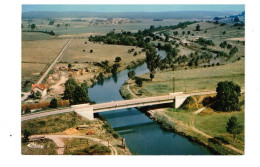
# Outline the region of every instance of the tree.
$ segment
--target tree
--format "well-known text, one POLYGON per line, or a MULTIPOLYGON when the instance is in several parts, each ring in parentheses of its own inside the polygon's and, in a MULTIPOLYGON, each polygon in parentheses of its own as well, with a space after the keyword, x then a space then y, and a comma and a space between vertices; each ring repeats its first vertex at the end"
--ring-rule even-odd
POLYGON ((221 45, 218 45, 222 48, 226 48, 227 46, 227 42, 225 41, 219 44, 221 45))
POLYGON ((41 92, 37 91, 34 96, 36 99, 40 99, 42 96, 41 92))
POLYGON ((36 28, 36 25, 35 24, 31 24, 31 28, 32 30, 36 28))
POLYGON ((84 89, 80 86, 76 86, 74 94, 74 97, 73 95, 75 102, 75 104, 79 104, 86 103, 90 102, 88 95, 85 89, 84 89))
POLYGON ((224 82, 219 82, 216 89, 217 94, 216 97, 217 101, 215 105, 215 109, 221 111, 227 111, 240 110, 240 107, 239 98, 241 95, 241 89, 239 85, 232 83, 234 82, 222 81, 224 82))
POLYGON ((69 99, 70 103, 72 104, 76 104, 74 96, 75 90, 78 85, 75 80, 74 78, 70 78, 66 81, 65 86, 65 90, 63 96, 64 99, 69 99))
POLYGON ((97 77, 97 80, 100 81, 104 80, 104 76, 105 77, 103 73, 101 71, 97 77))
POLYGON ((150 75, 151 81, 154 77, 154 73, 150 73, 150 75))
POLYGON ((238 52, 238 48, 237 47, 233 47, 230 51, 229 55, 233 55, 237 53, 238 52))
POLYGON ((69 62, 68 67, 70 70, 72 66, 69 62))
MULTIPOLYGON (((147 68, 149 69, 150 73, 155 74, 156 71, 155 71, 159 65, 160 63, 160 57, 161 56, 157 55, 157 51, 156 51, 155 47, 150 46, 146 51, 146 58, 147 68)), ((152 81, 152 78, 151 79, 152 81)))
POLYGON ((239 18, 237 17, 235 17, 234 20, 234 22, 239 22, 239 18))
POLYGON ((50 106, 48 107, 53 108, 57 108, 58 104, 57 103, 57 99, 55 98, 53 98, 50 103, 50 106))
POLYGON ((56 34, 51 30, 49 34, 53 36, 54 35, 56 34))
POLYGON ((88 96, 87 86, 86 83, 81 84, 83 85, 78 85, 74 78, 70 78, 66 81, 65 85, 65 89, 63 97, 65 99, 69 99, 70 103, 72 104, 76 104, 89 103, 90 101, 89 97, 88 96))
POLYGON ((227 44, 227 49, 231 49, 232 47, 232 45, 231 44, 227 44))
POLYGON ((227 123, 226 131, 231 134, 233 135, 233 144, 235 141, 236 135, 239 135, 243 130, 243 126, 237 121, 237 117, 233 116, 232 116, 227 123))
POLYGON ((30 108, 26 108, 24 113, 26 114, 31 113, 31 112, 30 108))
POLYGON ((49 21, 49 25, 53 25, 54 24, 54 20, 50 20, 52 21, 49 21))
POLYGON ((113 73, 111 74, 116 74, 118 69, 120 66, 120 65, 116 63, 114 64, 113 64, 111 72, 113 73))
POLYGON ((22 131, 24 138, 22 139, 26 142, 29 141, 29 137, 33 134, 31 132, 25 129, 25 130, 22 131))
POLYGON ((142 87, 143 84, 143 80, 140 78, 136 78, 135 83, 140 87, 142 87))
POLYGON ((94 50, 90 49, 90 53, 93 53, 93 51, 94 50))
POLYGON ((188 33, 189 36, 191 32, 190 31, 186 32, 188 33))
POLYGON ((196 31, 200 31, 200 26, 201 25, 197 24, 196 29, 196 31))
POLYGON ((178 31, 173 31, 173 33, 175 36, 178 35, 178 31))
POLYGON ((115 60, 115 62, 120 62, 121 61, 121 57, 116 57, 115 60))
POLYGON ((135 75, 135 71, 132 70, 128 72, 128 76, 130 79, 134 79, 135 75))

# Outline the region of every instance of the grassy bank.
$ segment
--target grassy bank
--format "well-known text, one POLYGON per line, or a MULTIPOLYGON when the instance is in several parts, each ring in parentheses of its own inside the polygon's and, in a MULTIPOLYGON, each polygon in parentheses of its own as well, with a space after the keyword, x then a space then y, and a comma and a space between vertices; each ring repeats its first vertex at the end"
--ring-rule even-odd
MULTIPOLYGON (((227 123, 230 117, 235 116, 238 118, 238 122, 244 127, 244 111, 217 112, 210 108, 207 108, 200 113, 195 115, 193 111, 196 111, 196 102, 199 106, 204 107, 200 102, 205 98, 197 97, 191 102, 187 103, 188 107, 183 105, 180 109, 164 108, 164 112, 157 112, 153 115, 154 119, 160 123, 162 127, 168 130, 176 132, 186 137, 191 140, 203 145, 207 147, 214 153, 224 155, 235 155, 239 154, 239 153, 225 146, 225 144, 234 147, 243 151, 244 149, 244 132, 236 136, 235 142, 233 142, 233 136, 226 131, 227 123)), ((244 96, 240 99, 243 101, 244 96)))
POLYGON ((144 79, 143 86, 139 87, 133 82, 130 86, 134 93, 142 92, 142 97, 151 96, 156 96, 168 94, 173 91, 173 76, 175 80, 174 88, 176 92, 192 92, 203 91, 216 90, 217 83, 221 81, 232 81, 239 85, 243 88, 244 86, 245 75, 244 70, 244 59, 242 58, 241 60, 236 62, 225 65, 211 67, 203 68, 197 68, 184 70, 170 71, 158 71, 155 75, 154 79, 151 81, 149 77, 149 73, 139 76, 144 79))
MULTIPOLYGON (((31 135, 35 135, 39 134, 43 135, 47 134, 60 135, 65 135, 84 136, 89 132, 94 133, 88 136, 99 139, 103 141, 109 141, 109 143, 115 147, 119 155, 131 155, 131 153, 127 147, 125 149, 121 148, 121 142, 119 134, 116 132, 114 130, 106 120, 105 118, 100 116, 93 121, 90 121, 80 116, 74 112, 70 112, 72 113, 68 113, 48 116, 31 120, 23 121, 22 124, 22 132, 25 130, 30 131, 31 135), (79 125, 83 125, 87 128, 80 129, 76 129, 79 125)), ((89 142, 88 148, 85 142, 84 149, 82 145, 77 146, 71 143, 75 142, 82 143, 81 139, 69 139, 65 140, 65 147, 67 151, 65 149, 65 154, 84 154, 93 155, 104 154, 111 153, 106 150, 105 151, 102 145, 94 146, 94 145, 99 143, 89 142), (66 145, 67 140, 69 145, 66 145)), ((27 146, 23 141, 22 146, 22 150, 26 154, 35 154, 39 155, 44 153, 44 151, 38 153, 38 151, 32 152, 36 150, 30 150, 27 146)), ((45 151, 45 154, 53 154, 55 153, 50 153, 45 151)))
POLYGON ((76 138, 72 139, 65 139, 65 145, 67 146, 64 151, 64 154, 67 155, 109 155, 111 151, 111 150, 103 145, 100 144, 91 140, 85 139, 76 138))

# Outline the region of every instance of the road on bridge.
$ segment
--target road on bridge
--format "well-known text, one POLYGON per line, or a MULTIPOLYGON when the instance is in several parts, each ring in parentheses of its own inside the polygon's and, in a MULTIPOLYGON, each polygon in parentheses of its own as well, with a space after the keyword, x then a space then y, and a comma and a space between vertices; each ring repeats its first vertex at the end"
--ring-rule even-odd
MULTIPOLYGON (((148 103, 157 102, 168 100, 170 100, 174 98, 174 96, 181 96, 190 95, 194 96, 195 95, 199 95, 214 94, 217 92, 215 91, 211 91, 207 92, 199 92, 195 93, 171 95, 162 96, 150 97, 135 99, 118 101, 114 101, 110 102, 97 104, 85 106, 82 106, 82 108, 84 108, 93 107, 94 111, 100 109, 105 108, 109 109, 110 108, 111 110, 117 107, 124 106, 130 106, 136 104, 148 103)), ((37 113, 27 114, 28 115, 23 115, 21 121, 23 121, 41 117, 58 114, 70 112, 73 112, 74 110, 74 109, 70 107, 66 107, 68 108, 53 110, 49 110, 37 113)))

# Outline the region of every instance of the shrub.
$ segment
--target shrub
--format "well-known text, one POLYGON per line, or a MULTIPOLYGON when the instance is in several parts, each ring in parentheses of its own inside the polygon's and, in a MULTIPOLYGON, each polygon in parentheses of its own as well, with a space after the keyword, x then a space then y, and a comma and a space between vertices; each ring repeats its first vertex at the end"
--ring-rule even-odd
POLYGON ((111 151, 111 150, 105 146, 100 146, 96 144, 94 144, 87 148, 85 148, 84 152, 90 155, 100 155, 104 154, 112 152, 111 151))
POLYGON ((29 137, 33 134, 31 132, 27 130, 23 130, 22 135, 23 133, 24 138, 22 139, 26 142, 29 141, 29 137))
POLYGON ((31 113, 31 112, 30 108, 26 108, 25 113, 24 111, 25 114, 30 113, 31 113))
POLYGON ((140 87, 142 87, 143 84, 143 80, 140 78, 136 78, 135 83, 140 87))
POLYGON ((128 76, 130 79, 134 79, 135 75, 135 71, 132 70, 128 72, 128 76))
POLYGON ((115 139, 118 139, 120 137, 118 133, 117 132, 113 132, 112 135, 115 139))
POLYGON ((57 108, 58 105, 57 100, 56 98, 53 98, 50 103, 50 106, 48 107, 53 108, 57 108))
POLYGON ((121 57, 116 57, 115 60, 115 62, 120 62, 121 61, 121 57))

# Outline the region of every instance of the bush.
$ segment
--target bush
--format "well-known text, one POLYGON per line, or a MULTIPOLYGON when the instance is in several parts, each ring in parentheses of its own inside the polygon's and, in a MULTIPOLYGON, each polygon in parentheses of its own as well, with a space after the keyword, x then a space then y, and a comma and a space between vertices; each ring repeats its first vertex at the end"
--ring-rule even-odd
POLYGON ((57 100, 56 98, 53 98, 50 103, 50 106, 48 107, 53 108, 57 108, 58 105, 57 100))
POLYGON ((143 80, 140 78, 136 78, 135 83, 140 87, 142 87, 143 84, 143 80))
POLYGON ((128 76, 130 79, 134 79, 135 75, 135 71, 132 70, 128 72, 128 76))
POLYGON ((115 60, 115 62, 120 62, 122 60, 121 57, 116 57, 115 60))
POLYGON ((90 155, 100 155, 104 154, 112 152, 111 151, 111 150, 105 146, 100 146, 96 144, 95 144, 93 145, 92 145, 84 150, 84 152, 90 155))
POLYGON ((117 132, 113 132, 112 135, 115 139, 118 139, 120 137, 118 133, 117 132))
POLYGON ((23 133, 24 138, 22 139, 26 142, 29 141, 29 137, 33 134, 31 132, 27 130, 23 130, 22 135, 23 133))
POLYGON ((30 108, 26 108, 24 113, 26 114, 31 113, 31 112, 30 108))

